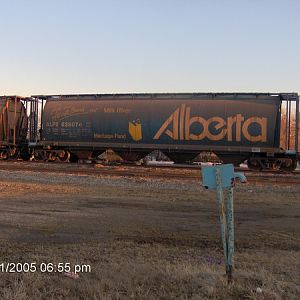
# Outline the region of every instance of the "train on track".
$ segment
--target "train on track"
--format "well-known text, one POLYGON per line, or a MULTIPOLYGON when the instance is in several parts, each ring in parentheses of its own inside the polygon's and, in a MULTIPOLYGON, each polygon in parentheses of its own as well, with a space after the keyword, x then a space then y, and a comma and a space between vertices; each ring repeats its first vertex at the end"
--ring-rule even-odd
POLYGON ((296 167, 299 156, 299 98, 297 93, 177 93, 156 93, 154 94, 95 94, 73 95, 37 95, 29 97, 7 96, 0 97, 2 108, 0 119, 0 159, 17 158, 27 159, 31 157, 37 160, 55 161, 75 161, 79 159, 95 159, 107 149, 111 149, 126 161, 139 161, 154 150, 159 150, 175 162, 182 163, 192 162, 197 155, 204 152, 214 153, 223 162, 237 165, 246 161, 250 169, 267 169, 293 171, 296 167))

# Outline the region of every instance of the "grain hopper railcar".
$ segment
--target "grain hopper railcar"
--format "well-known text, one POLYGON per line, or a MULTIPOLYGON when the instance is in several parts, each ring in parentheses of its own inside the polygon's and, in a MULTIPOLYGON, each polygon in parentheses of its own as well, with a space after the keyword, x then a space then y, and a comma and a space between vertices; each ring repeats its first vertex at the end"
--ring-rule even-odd
POLYGON ((223 162, 230 162, 236 165, 247 160, 249 167, 261 169, 280 169, 291 170, 296 167, 299 129, 299 101, 298 94, 237 93, 178 93, 176 94, 108 94, 84 95, 32 96, 36 101, 41 101, 43 109, 41 121, 39 142, 36 138, 35 151, 36 158, 53 160, 58 157, 62 160, 68 160, 71 156, 84 159, 95 158, 105 150, 111 148, 126 160, 138 160, 154 150, 160 150, 176 162, 189 162, 202 151, 211 151, 218 155, 223 162), (282 128, 282 102, 287 103, 286 108, 289 119, 288 123, 289 137, 288 143, 284 149, 280 144, 280 132, 282 128), (295 103, 295 118, 297 125, 294 129, 295 133, 292 151, 290 136, 292 103, 295 103))

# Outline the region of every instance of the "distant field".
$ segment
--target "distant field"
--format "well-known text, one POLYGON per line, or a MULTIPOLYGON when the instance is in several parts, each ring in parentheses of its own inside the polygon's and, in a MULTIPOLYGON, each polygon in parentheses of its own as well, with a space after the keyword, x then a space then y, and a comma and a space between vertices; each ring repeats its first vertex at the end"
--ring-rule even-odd
POLYGON ((125 178, 59 174, 41 172, 0 171, 0 218, 1 262, 28 263, 69 263, 72 268, 76 265, 91 265, 91 272, 80 272, 77 281, 58 272, 0 273, 0 299, 178 299, 229 299, 297 299, 300 292, 299 280, 300 276, 300 187, 251 185, 238 185, 235 190, 235 221, 236 247, 234 284, 228 288, 224 270, 215 193, 203 189, 196 181, 181 181, 174 179, 125 178), (257 292, 257 288, 261 288, 263 292, 257 292))

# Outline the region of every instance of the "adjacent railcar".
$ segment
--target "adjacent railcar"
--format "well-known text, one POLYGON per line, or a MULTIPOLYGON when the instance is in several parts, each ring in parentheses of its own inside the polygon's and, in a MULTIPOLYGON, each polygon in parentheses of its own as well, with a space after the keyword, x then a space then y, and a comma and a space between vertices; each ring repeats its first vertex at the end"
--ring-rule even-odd
POLYGON ((24 98, 16 96, 1 96, 0 99, 0 159, 6 159, 10 157, 14 157, 15 158, 28 153, 27 133, 28 123, 28 118, 25 106, 23 105, 24 98))
POLYGON ((185 162, 190 161, 202 151, 211 151, 217 154, 223 162, 230 162, 237 165, 246 160, 250 166, 262 169, 269 168, 293 169, 296 165, 296 153, 287 153, 280 148, 281 104, 283 95, 257 94, 196 94, 158 94, 78 95, 54 96, 43 98, 46 102, 43 113, 40 146, 47 150, 48 159, 58 157, 64 160, 69 159, 71 154, 80 158, 89 158, 98 156, 101 152, 109 148, 113 149, 124 158, 136 160, 155 150, 160 150, 176 162, 185 162))

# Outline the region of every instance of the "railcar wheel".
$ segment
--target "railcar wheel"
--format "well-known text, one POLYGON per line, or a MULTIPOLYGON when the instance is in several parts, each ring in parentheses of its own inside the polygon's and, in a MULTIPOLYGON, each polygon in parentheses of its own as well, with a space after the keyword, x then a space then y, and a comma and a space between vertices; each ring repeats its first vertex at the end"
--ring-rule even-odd
POLYGON ((249 158, 247 161, 248 168, 254 170, 260 170, 262 169, 261 165, 257 159, 253 158, 249 158))
POLYGON ((34 151, 33 158, 34 156, 34 160, 39 161, 43 161, 45 160, 45 156, 43 151, 34 151))
POLYGON ((6 151, 8 150, 4 150, 0 151, 0 160, 7 160, 9 156, 8 152, 6 151))
POLYGON ((280 171, 291 172, 295 170, 297 165, 296 159, 289 157, 268 158, 264 157, 252 157, 247 160, 247 162, 249 169, 258 170, 267 170, 280 171))
POLYGON ((280 168, 280 170, 288 172, 291 172, 295 170, 297 166, 297 162, 296 159, 288 158, 284 158, 282 161, 280 168))
POLYGON ((56 161, 57 157, 56 153, 54 152, 48 152, 46 153, 47 159, 48 162, 52 162, 56 161))
POLYGON ((18 159, 20 155, 20 153, 19 149, 15 148, 11 148, 9 153, 9 157, 13 159, 18 159))
POLYGON ((64 162, 69 162, 70 160, 71 155, 69 151, 62 151, 62 152, 58 154, 58 157, 59 161, 64 162))

